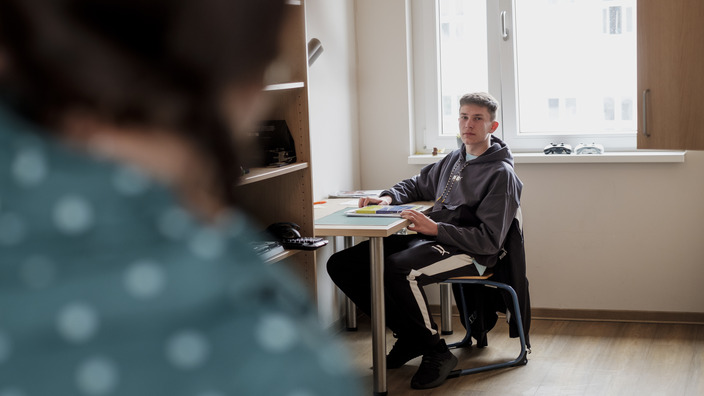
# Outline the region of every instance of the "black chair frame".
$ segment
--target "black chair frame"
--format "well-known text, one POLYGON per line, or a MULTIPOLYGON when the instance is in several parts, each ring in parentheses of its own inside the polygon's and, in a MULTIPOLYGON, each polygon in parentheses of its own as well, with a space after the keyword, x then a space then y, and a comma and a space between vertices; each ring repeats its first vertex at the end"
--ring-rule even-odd
MULTIPOLYGON (((528 361, 527 356, 529 352, 526 346, 526 342, 518 299, 516 292, 510 285, 489 280, 491 273, 484 276, 474 277, 458 277, 448 279, 440 283, 451 284, 476 284, 499 289, 504 290, 510 294, 512 302, 512 306, 511 313, 515 316, 520 344, 520 352, 516 358, 506 362, 491 364, 473 368, 453 370, 447 378, 453 378, 470 374, 478 373, 502 368, 513 367, 526 365, 528 361)), ((469 321, 469 313, 465 304, 462 304, 463 312, 459 313, 467 331, 465 337, 459 342, 448 345, 449 348, 458 348, 472 345, 471 336, 471 327, 469 321)), ((464 301, 464 292, 460 287, 460 295, 464 301)))

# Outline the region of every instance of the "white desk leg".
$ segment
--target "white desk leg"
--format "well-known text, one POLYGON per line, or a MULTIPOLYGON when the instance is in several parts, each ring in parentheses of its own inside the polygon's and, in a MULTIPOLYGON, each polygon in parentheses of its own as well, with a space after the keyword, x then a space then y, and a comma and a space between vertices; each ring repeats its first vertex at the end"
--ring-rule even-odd
MULTIPOLYGON (((357 324, 356 307, 353 301, 345 296, 346 325, 347 331, 357 331, 357 324)), ((344 236, 344 248, 347 249, 353 246, 353 237, 349 236, 344 236)))
POLYGON ((387 395, 386 367, 385 311, 384 288, 384 270, 383 237, 371 237, 370 242, 372 308, 372 335, 374 390, 374 395, 387 395))

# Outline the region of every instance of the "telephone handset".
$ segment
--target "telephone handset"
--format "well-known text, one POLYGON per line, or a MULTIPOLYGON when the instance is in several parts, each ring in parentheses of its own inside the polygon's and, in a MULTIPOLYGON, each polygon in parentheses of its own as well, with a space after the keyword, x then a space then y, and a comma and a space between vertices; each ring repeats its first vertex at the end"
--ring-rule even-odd
POLYGON ((300 226, 295 223, 291 222, 279 222, 271 224, 267 229, 267 232, 279 240, 297 238, 301 237, 299 230, 300 230, 300 226))

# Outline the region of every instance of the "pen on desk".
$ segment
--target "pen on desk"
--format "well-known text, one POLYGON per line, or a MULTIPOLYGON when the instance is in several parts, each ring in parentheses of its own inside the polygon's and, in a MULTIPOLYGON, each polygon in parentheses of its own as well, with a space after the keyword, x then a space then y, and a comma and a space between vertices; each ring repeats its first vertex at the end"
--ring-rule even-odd
POLYGON ((324 204, 327 202, 325 201, 317 201, 313 203, 315 205, 320 204, 324 204))

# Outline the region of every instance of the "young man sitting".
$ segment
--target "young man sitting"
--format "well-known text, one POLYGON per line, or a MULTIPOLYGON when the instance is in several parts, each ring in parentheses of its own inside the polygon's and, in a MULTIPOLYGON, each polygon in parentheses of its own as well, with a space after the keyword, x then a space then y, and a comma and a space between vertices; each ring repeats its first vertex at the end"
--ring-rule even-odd
MULTIPOLYGON (((513 157, 505 143, 493 135, 499 125, 496 119, 498 103, 491 95, 484 93, 465 94, 460 100, 459 127, 463 146, 436 163, 424 167, 418 175, 400 182, 377 197, 360 198, 359 206, 400 204, 418 201, 434 201, 434 205, 428 216, 416 210, 403 211, 402 217, 412 222, 408 229, 417 233, 410 235, 394 235, 384 239, 386 322, 398 339, 387 357, 387 368, 392 369, 400 367, 413 358, 423 356, 420 366, 411 381, 411 387, 418 389, 432 388, 441 385, 457 364, 457 359, 439 336, 436 325, 431 317, 423 286, 442 281, 451 277, 479 275, 496 264, 510 226, 519 206, 522 184, 513 169, 513 157)), ((371 313, 370 262, 368 241, 335 254, 328 260, 327 269, 334 283, 366 314, 371 313)))

